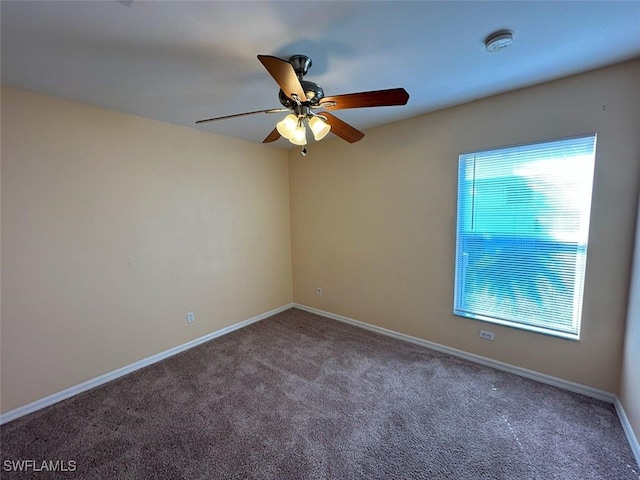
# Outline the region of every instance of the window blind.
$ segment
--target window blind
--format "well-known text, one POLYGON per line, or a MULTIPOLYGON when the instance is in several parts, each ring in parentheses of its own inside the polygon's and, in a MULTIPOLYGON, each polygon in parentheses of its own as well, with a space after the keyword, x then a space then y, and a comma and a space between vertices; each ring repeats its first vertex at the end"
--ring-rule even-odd
POLYGON ((585 271, 595 152, 596 134, 465 154, 459 156, 457 236, 454 314, 575 337, 579 334, 585 271))

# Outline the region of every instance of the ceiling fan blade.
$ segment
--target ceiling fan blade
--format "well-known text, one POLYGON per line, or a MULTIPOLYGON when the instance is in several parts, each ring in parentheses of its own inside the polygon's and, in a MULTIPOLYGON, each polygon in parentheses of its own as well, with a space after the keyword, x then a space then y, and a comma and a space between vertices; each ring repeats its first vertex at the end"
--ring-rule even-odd
POLYGON ((261 113, 271 113, 288 112, 289 110, 285 108, 279 108, 277 109, 270 109, 254 111, 235 114, 217 117, 206 119, 196 121, 195 123, 198 124, 214 121, 226 119, 243 116, 261 113))
POLYGON ((331 126, 331 132, 350 143, 356 142, 362 139, 365 134, 343 121, 327 112, 324 111, 318 114, 326 118, 326 123, 331 126))
POLYGON ((273 56, 265 55, 258 55, 257 57, 271 75, 287 97, 292 98, 295 94, 301 102, 306 100, 306 95, 296 74, 291 64, 288 62, 273 56))
POLYGON ((405 105, 409 99, 409 95, 404 88, 396 88, 394 89, 380 90, 339 95, 325 97, 320 101, 320 106, 326 109, 333 110, 354 108, 371 107, 386 106, 405 105))
POLYGON ((276 128, 275 127, 263 141, 263 143, 269 143, 273 142, 277 140, 281 137, 280 133, 278 132, 276 128))

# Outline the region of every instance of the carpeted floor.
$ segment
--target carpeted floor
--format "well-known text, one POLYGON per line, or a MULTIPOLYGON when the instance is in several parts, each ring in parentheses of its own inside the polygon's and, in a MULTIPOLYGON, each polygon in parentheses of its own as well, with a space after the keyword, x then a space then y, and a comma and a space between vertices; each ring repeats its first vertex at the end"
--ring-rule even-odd
POLYGON ((67 400, 1 426, 1 478, 162 479, 532 479, 587 480, 592 479, 639 480, 640 473, 612 405, 298 310, 291 309, 67 400), (58 461, 72 471, 55 473, 18 473, 7 471, 7 461, 23 460, 58 461))

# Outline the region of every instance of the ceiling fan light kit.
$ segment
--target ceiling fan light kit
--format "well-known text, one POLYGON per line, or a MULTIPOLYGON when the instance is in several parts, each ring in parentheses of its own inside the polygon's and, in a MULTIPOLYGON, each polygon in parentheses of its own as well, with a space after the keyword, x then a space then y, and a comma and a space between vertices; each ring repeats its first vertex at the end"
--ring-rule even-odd
POLYGON ((331 128, 320 116, 310 113, 297 116, 293 114, 289 114, 281 121, 276 124, 276 130, 282 137, 288 139, 293 145, 306 145, 306 130, 304 122, 306 121, 313 134, 316 141, 320 140, 328 134, 331 128))
POLYGON ((315 116, 308 120, 309 126, 313 133, 314 137, 316 141, 322 140, 329 132, 332 127, 322 120, 320 116, 315 116))
MULTIPOLYGON (((303 80, 312 64, 311 59, 304 55, 294 55, 287 61, 268 55, 258 55, 258 59, 280 87, 278 98, 284 109, 269 109, 211 118, 197 121, 196 124, 259 113, 273 113, 286 111, 290 112, 286 117, 277 123, 275 127, 263 141, 263 143, 270 143, 282 137, 288 139, 291 144, 303 146, 307 144, 306 133, 306 125, 310 129, 316 141, 322 140, 330 131, 351 144, 363 138, 365 134, 325 111, 353 108, 405 105, 410 95, 402 88, 353 93, 326 97, 321 86, 313 82, 303 80), (325 109, 318 113, 313 113, 313 109, 325 109)), ((306 154, 305 148, 302 155, 306 154)))
POLYGON ((284 119, 276 124, 276 128, 282 137, 288 139, 292 138, 294 131, 297 126, 298 120, 296 116, 292 114, 288 114, 284 119))
POLYGON ((303 146, 307 144, 306 135, 306 129, 300 120, 298 126, 294 130, 292 137, 288 139, 292 144, 296 145, 303 146))

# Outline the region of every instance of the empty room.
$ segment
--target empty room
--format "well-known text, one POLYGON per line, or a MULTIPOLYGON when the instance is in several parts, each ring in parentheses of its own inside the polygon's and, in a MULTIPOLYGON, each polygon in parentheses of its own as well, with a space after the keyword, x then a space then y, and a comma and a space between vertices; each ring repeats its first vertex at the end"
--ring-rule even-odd
POLYGON ((154 1, 150 0, 2 1, 1 6, 1 139, 0 477, 10 479, 477 479, 640 480, 640 1, 154 1))

